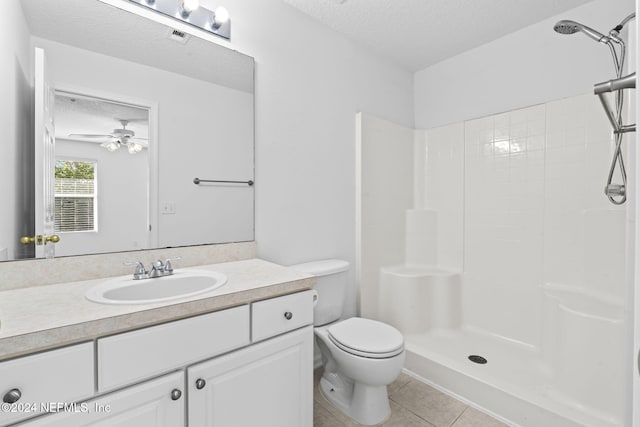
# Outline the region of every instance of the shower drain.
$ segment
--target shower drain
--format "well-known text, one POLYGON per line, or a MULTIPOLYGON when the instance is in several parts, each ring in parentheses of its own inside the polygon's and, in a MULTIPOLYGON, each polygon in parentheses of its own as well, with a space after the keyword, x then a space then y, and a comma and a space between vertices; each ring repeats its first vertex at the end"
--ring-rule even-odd
POLYGON ((481 356, 477 355, 471 355, 467 358, 471 361, 478 364, 485 364, 487 363, 487 359, 481 356))

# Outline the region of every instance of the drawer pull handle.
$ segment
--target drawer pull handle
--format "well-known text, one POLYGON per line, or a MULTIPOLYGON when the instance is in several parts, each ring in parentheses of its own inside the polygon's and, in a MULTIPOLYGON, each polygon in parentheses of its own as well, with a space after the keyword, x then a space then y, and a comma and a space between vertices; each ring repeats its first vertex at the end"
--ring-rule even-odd
POLYGON ((204 388, 206 384, 206 382, 205 380, 200 378, 201 379, 197 379, 195 383, 197 389, 200 390, 204 388))
POLYGON ((175 401, 180 399, 182 395, 182 394, 181 390, 177 389, 175 389, 171 391, 171 399, 175 401))
POLYGON ((291 320, 293 316, 292 312, 287 311, 287 312, 284 313, 284 317, 288 320, 291 320))
POLYGON ((12 404, 18 401, 21 397, 21 391, 18 389, 14 388, 6 393, 3 398, 3 402, 5 403, 12 404))

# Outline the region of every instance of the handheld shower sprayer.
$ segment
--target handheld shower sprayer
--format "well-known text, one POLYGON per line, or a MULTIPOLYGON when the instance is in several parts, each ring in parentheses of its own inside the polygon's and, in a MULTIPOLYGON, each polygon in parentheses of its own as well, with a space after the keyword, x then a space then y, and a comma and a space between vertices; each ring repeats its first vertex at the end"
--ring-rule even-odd
POLYGON ((554 30, 559 33, 568 35, 573 34, 577 32, 581 32, 594 40, 598 42, 606 43, 610 41, 609 37, 587 26, 574 21, 568 20, 561 20, 554 25, 554 30))
POLYGON ((625 42, 620 36, 620 32, 629 21, 635 18, 635 12, 625 18, 605 35, 585 25, 569 20, 561 20, 554 25, 554 30, 561 34, 573 34, 577 32, 581 32, 590 38, 608 46, 613 60, 616 73, 616 79, 596 84, 593 91, 599 97, 614 130, 615 140, 615 146, 614 153, 605 190, 605 194, 612 203, 618 205, 623 204, 626 200, 627 178, 622 153, 621 144, 624 133, 635 131, 636 125, 623 125, 623 119, 624 89, 635 88, 635 72, 623 77, 622 75, 624 68, 626 49, 625 42), (615 92, 615 108, 610 107, 604 95, 609 92, 615 92), (622 184, 612 184, 613 176, 617 166, 619 168, 622 184))

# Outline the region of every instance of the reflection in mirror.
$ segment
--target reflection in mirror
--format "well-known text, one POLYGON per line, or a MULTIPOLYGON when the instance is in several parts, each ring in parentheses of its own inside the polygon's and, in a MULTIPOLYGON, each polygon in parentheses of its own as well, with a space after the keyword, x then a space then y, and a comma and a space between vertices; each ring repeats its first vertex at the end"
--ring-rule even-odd
POLYGON ((55 234, 60 236, 60 241, 55 248, 56 256, 85 254, 97 247, 104 251, 129 250, 151 247, 152 236, 149 227, 149 152, 153 149, 149 136, 149 109, 126 104, 117 100, 106 100, 75 94, 57 92, 55 102, 56 136, 55 161, 55 234))
MULTIPOLYGON (((238 181, 253 180, 253 59, 223 47, 96 0, 8 0, 6 12, 0 15, 0 65, 5 78, 0 108, 0 115, 8 142, 0 145, 0 178, 5 184, 2 188, 1 199, 9 201, 0 208, 0 259, 18 259, 34 256, 33 245, 20 245, 19 237, 34 235, 35 178, 34 157, 33 48, 44 48, 53 84, 58 94, 54 119, 56 127, 68 126, 66 130, 56 129, 56 156, 60 165, 59 175, 71 174, 63 168, 87 171, 94 163, 94 231, 64 231, 55 247, 56 255, 90 253, 253 240, 253 187, 242 185, 210 184, 193 185, 193 178, 238 181), (86 101, 107 110, 116 106, 143 107, 148 119, 146 130, 127 113, 110 112, 99 126, 86 116, 74 119, 67 125, 63 110, 72 108, 73 98, 77 106, 86 101), (145 166, 118 165, 119 173, 111 178, 105 165, 107 153, 129 164, 147 157, 145 166), (137 138, 148 138, 149 146, 118 143, 111 140, 115 134, 131 130, 137 138), (111 193, 123 197, 117 201, 119 210, 112 219, 103 209, 112 203, 101 199, 111 193), (106 242, 95 238, 109 223, 113 239, 106 242), (145 183, 145 196, 133 197, 129 187, 145 183), (109 135, 102 140, 97 137, 74 138, 71 134, 109 135), (134 224, 140 229, 126 231, 126 226, 134 224), (84 243, 74 242, 81 235, 86 238, 84 243), (135 155, 129 155, 129 150, 141 150, 135 155)), ((62 216, 82 204, 78 199, 92 196, 60 193, 58 210, 62 216)), ((83 214, 88 216, 89 202, 85 201, 83 214)), ((64 219, 57 218, 59 228, 64 219)))

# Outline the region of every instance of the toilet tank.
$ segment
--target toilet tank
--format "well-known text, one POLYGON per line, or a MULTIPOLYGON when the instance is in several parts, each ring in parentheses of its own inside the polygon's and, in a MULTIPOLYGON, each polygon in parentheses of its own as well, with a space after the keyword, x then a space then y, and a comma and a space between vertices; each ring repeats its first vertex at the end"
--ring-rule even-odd
POLYGON ((318 293, 318 300, 314 310, 314 325, 319 326, 327 324, 339 319, 342 314, 346 290, 348 282, 348 275, 349 263, 343 260, 327 259, 289 266, 291 268, 317 277, 317 282, 314 288, 318 293))

